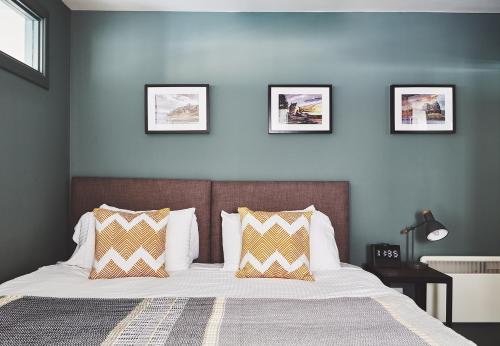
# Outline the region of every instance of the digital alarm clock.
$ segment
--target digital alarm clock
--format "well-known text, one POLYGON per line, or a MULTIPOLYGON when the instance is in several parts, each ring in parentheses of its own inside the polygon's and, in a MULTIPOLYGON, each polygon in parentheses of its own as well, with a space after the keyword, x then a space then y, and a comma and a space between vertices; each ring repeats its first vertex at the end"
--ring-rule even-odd
POLYGON ((401 254, 399 245, 392 245, 384 243, 377 244, 371 244, 371 257, 373 266, 382 267, 401 267, 401 254))

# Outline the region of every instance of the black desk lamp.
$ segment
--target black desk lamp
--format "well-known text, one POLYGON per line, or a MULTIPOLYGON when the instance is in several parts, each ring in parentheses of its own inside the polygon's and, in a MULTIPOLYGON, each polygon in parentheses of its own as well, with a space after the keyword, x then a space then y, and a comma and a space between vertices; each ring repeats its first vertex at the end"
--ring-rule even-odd
POLYGON ((437 241, 442 239, 448 235, 448 231, 444 225, 434 219, 433 213, 429 210, 423 210, 422 212, 424 220, 423 222, 414 225, 410 227, 405 227, 402 231, 401 229, 401 234, 407 235, 407 265, 413 268, 418 269, 424 268, 428 265, 414 260, 415 230, 419 227, 425 225, 426 231, 426 236, 427 240, 432 241, 437 241), (411 262, 408 261, 408 244, 409 240, 408 237, 411 232, 412 234, 412 241, 411 258, 411 262))

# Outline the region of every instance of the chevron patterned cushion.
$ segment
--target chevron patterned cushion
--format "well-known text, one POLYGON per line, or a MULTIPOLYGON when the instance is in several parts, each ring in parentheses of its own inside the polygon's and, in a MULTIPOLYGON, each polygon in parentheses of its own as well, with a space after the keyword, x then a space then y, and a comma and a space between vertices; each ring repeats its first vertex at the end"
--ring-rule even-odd
POLYGON ((170 212, 169 208, 147 212, 119 212, 106 209, 97 208, 93 211, 96 221, 95 255, 93 265, 90 275, 90 279, 107 279, 123 277, 168 277, 165 267, 165 257, 167 222, 170 212))
POLYGON ((247 208, 238 208, 241 220, 243 236, 240 269, 235 275, 240 278, 282 278, 315 281, 309 269, 310 248, 309 243, 309 233, 312 211, 290 212, 276 212, 254 211, 247 208))

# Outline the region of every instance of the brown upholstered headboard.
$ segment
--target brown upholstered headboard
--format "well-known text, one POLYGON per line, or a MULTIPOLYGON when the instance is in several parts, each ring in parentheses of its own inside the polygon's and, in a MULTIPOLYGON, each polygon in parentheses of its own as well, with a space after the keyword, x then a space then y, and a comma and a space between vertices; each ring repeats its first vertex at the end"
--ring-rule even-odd
POLYGON ((144 210, 168 207, 174 210, 195 207, 200 237, 200 248, 198 262, 210 263, 210 196, 211 182, 207 180, 134 179, 122 178, 101 178, 76 177, 72 178, 71 195, 71 229, 75 225, 81 215, 104 203, 121 208, 133 210, 144 210))
POLYGON ((212 182, 211 238, 211 259, 213 263, 223 262, 223 256, 221 226, 221 210, 228 212, 236 212, 238 207, 245 206, 255 210, 277 211, 282 210, 293 210, 302 209, 312 204, 318 209, 330 217, 335 229, 335 237, 339 251, 341 261, 349 262, 349 182, 334 181, 312 182, 308 181, 292 182, 269 182, 263 181, 255 182, 245 181, 243 182, 212 182))
POLYGON ((302 209, 312 204, 330 217, 335 229, 335 236, 341 260, 345 262, 349 261, 349 183, 332 181, 316 182, 305 181, 299 182, 253 182, 249 181, 239 182, 230 182, 201 180, 153 179, 109 178, 93 177, 73 177, 71 188, 71 231, 81 215, 104 203, 125 209, 144 210, 168 207, 174 210, 195 207, 200 232, 200 254, 197 261, 204 263, 218 263, 223 262, 221 223, 220 211, 235 212, 239 206, 246 206, 255 210, 293 210, 302 209))

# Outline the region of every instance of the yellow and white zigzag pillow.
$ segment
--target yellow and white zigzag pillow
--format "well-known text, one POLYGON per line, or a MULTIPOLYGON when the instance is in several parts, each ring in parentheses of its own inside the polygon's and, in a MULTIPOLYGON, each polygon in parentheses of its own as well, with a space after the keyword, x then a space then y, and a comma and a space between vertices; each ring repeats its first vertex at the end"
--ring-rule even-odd
POLYGON ((119 212, 106 209, 97 208, 93 211, 96 221, 95 256, 89 279, 107 279, 123 277, 168 277, 165 267, 165 258, 167 223, 170 212, 168 208, 155 211, 143 212, 119 212))
POLYGON ((254 211, 247 208, 238 208, 242 225, 242 247, 240 269, 235 275, 240 278, 282 278, 315 281, 309 269, 310 253, 309 234, 312 211, 288 212, 276 212, 254 211))

